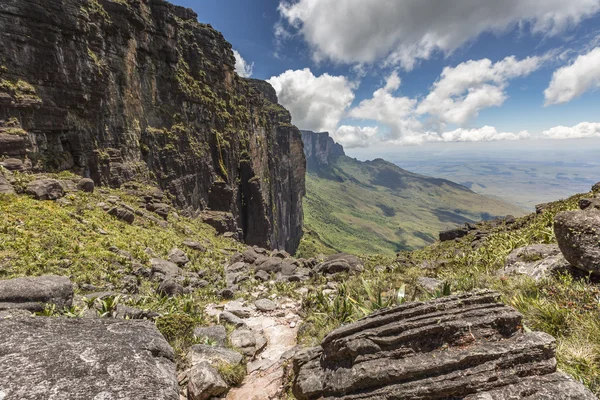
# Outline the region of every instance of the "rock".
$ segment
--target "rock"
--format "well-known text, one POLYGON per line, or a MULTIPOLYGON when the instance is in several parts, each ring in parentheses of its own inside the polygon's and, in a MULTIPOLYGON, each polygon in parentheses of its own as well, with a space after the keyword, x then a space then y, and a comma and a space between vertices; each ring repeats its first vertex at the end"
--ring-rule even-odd
POLYGON ((233 347, 240 350, 247 358, 253 359, 267 344, 267 341, 262 334, 248 329, 237 329, 230 334, 230 342, 233 347))
POLYGON ((7 395, 6 400, 19 399, 63 399, 76 400, 99 399, 152 399, 179 400, 179 389, 176 377, 173 351, 153 323, 146 321, 127 321, 119 319, 54 318, 38 317, 22 319, 0 319, 0 393, 7 395))
POLYGON ((276 273, 281 271, 282 259, 274 257, 272 258, 268 258, 263 262, 255 267, 255 271, 264 271, 268 273, 276 273))
POLYGON ((257 299, 254 304, 259 311, 266 312, 275 311, 273 310, 277 309, 277 304, 274 302, 268 299, 257 299))
POLYGON ((146 209, 157 214, 161 217, 166 220, 168 217, 170 209, 170 206, 164 203, 148 203, 150 204, 146 204, 146 209))
POLYGON ((543 203, 535 205, 536 214, 540 214, 542 213, 551 206, 551 203, 543 203))
POLYGON ((93 193, 94 191, 95 185, 93 180, 88 178, 83 178, 78 182, 77 187, 77 189, 84 192, 89 193, 93 193))
POLYGON ((439 233, 439 240, 443 242, 446 241, 454 240, 466 236, 469 232, 470 231, 466 228, 457 228, 448 230, 439 233))
POLYGON ((133 307, 128 306, 121 304, 117 304, 117 317, 125 319, 146 319, 153 320, 160 316, 158 313, 148 310, 144 310, 133 307))
POLYGON ((190 261, 187 255, 181 250, 177 248, 172 248, 174 249, 171 249, 168 255, 169 261, 176 264, 181 267, 182 266, 186 265, 190 261))
POLYGON ((600 210, 600 198, 587 198, 579 200, 578 204, 580 209, 582 210, 591 209, 596 209, 600 210))
POLYGON ((555 341, 550 335, 540 332, 525 332, 522 327, 522 316, 512 308, 497 303, 500 294, 489 291, 479 291, 473 293, 451 296, 422 303, 414 302, 377 312, 354 323, 342 326, 326 336, 319 347, 300 351, 293 358, 294 375, 293 392, 297 400, 420 399, 453 399, 504 400, 524 398, 573 400, 578 399, 592 400, 596 397, 582 385, 556 372, 555 341), (548 396, 537 396, 545 392, 548 396))
POLYGON ((216 366, 222 363, 233 365, 239 364, 244 360, 241 354, 235 351, 221 347, 217 347, 203 344, 198 344, 191 346, 187 354, 187 358, 191 365, 194 365, 205 362, 211 365, 216 366))
POLYGON ((70 280, 66 277, 48 275, 50 276, 30 277, 26 277, 0 281, 0 310, 15 309, 24 309, 34 312, 43 311, 46 305, 55 305, 59 311, 66 307, 71 307, 73 298, 73 286, 70 280))
POLYGON ((244 262, 251 264, 255 262, 259 256, 259 254, 252 248, 250 247, 246 249, 242 255, 242 258, 244 262))
POLYGON ((23 162, 23 161, 17 158, 7 158, 0 164, 9 171, 24 172, 31 168, 31 164, 27 167, 23 162))
POLYGON ((570 266, 568 262, 564 257, 557 245, 536 244, 513 250, 509 255, 506 260, 504 269, 498 272, 511 275, 516 274, 527 275, 537 280, 550 276, 555 273, 568 270, 570 266))
POLYGON ((193 333, 195 337, 200 340, 207 340, 212 343, 220 347, 224 347, 227 342, 227 332, 225 328, 221 325, 215 325, 207 327, 198 327, 194 329, 193 333))
POLYGON ((439 289, 443 287, 444 283, 443 281, 434 278, 424 277, 419 277, 417 280, 418 285, 426 291, 430 293, 434 293, 435 292, 439 289))
POLYGON ((272 257, 277 257, 282 259, 286 259, 291 257, 289 253, 283 250, 276 250, 272 253, 272 257))
POLYGON ((132 225, 135 219, 135 213, 131 211, 124 208, 116 207, 114 207, 108 210, 108 214, 113 216, 120 220, 132 225))
POLYGON ((192 367, 188 374, 188 383, 187 387, 189 400, 207 400, 226 393, 229 387, 215 368, 208 363, 204 362, 205 363, 200 363, 192 367))
POLYGON ((557 214, 554 221, 554 231, 559 247, 565 258, 572 266, 588 273, 596 274, 600 274, 600 210, 593 209, 584 211, 568 211, 557 214))
POLYGON ((261 270, 255 272, 255 278, 261 281, 265 282, 270 280, 270 275, 268 272, 261 270))
POLYGON ((233 299, 235 295, 235 291, 232 287, 228 287, 228 288, 223 289, 218 292, 218 295, 224 299, 233 299))
POLYGON ((244 321, 243 320, 232 313, 227 311, 223 311, 219 316, 219 321, 223 321, 230 324, 234 325, 236 328, 245 327, 246 325, 244 321))
POLYGON ((185 240, 183 243, 183 245, 194 250, 202 252, 206 252, 207 250, 206 246, 203 245, 198 242, 190 240, 185 240))
POLYGON ((169 297, 172 297, 184 294, 184 289, 181 285, 170 279, 166 279, 160 284, 158 288, 157 293, 161 295, 165 295, 169 297))
POLYGON ((231 273, 235 273, 245 271, 249 268, 248 267, 245 263, 240 261, 241 262, 237 262, 226 267, 226 272, 231 273))
POLYGON ((32 195, 35 199, 40 200, 56 200, 64 196, 64 190, 59 181, 54 179, 40 179, 32 181, 28 184, 25 190, 25 193, 32 195))
POLYGON ((247 318, 251 315, 251 311, 248 307, 244 307, 241 302, 233 301, 232 302, 226 303, 224 309, 224 310, 229 312, 240 318, 247 318))
POLYGON ((599 183, 594 184, 591 189, 592 192, 596 193, 600 193, 600 182, 597 182, 599 183))
POLYGON ((343 253, 332 255, 327 257, 326 261, 320 264, 315 267, 316 272, 323 274, 333 274, 343 272, 347 273, 351 273, 362 272, 363 268, 363 263, 358 257, 343 253))
POLYGON ((13 194, 15 193, 14 189, 7 179, 3 176, 1 172, 0 173, 0 194, 13 194))
POLYGON ((151 268, 151 273, 153 277, 157 277, 161 279, 172 278, 179 276, 183 274, 183 270, 174 263, 162 259, 154 258, 150 258, 151 268))
POLYGON ((286 261, 281 262, 281 268, 280 270, 281 274, 285 276, 292 276, 297 269, 297 266, 293 264, 286 261))

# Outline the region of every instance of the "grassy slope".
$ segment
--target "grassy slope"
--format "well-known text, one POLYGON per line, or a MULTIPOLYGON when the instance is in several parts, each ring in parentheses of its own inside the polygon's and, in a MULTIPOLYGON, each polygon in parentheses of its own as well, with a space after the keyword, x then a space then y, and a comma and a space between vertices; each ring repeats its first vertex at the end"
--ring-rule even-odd
MULTIPOLYGON (((467 221, 478 221, 490 216, 523 215, 523 210, 499 200, 482 196, 450 182, 426 177, 405 171, 390 163, 380 160, 364 163, 348 157, 340 157, 332 167, 310 172, 307 176, 307 194, 304 201, 305 223, 308 228, 317 233, 323 243, 338 250, 352 253, 393 254, 398 251, 422 247, 435 241, 439 231, 450 228, 467 221)), ((299 253, 308 251, 303 245, 299 253)))
POLYGON ((569 373, 589 387, 596 395, 600 395, 600 285, 597 279, 564 275, 548 278, 539 282, 523 276, 502 276, 497 273, 512 250, 531 244, 542 243, 557 243, 552 228, 553 217, 560 211, 577 209, 577 200, 590 194, 582 194, 555 203, 542 214, 534 214, 519 218, 513 227, 501 226, 493 229, 483 246, 474 251, 471 246, 471 235, 457 241, 438 243, 416 251, 402 253, 398 259, 384 256, 363 256, 367 265, 365 273, 355 277, 339 279, 339 293, 334 299, 328 299, 316 290, 309 294, 304 305, 308 312, 306 318, 307 324, 301 334, 301 341, 308 346, 318 344, 325 334, 343 324, 357 319, 376 309, 398 303, 398 291, 403 294, 402 301, 423 300, 448 294, 443 292, 427 293, 418 287, 417 278, 423 276, 433 277, 445 281, 450 292, 455 293, 481 288, 490 288, 500 292, 504 303, 514 306, 524 315, 526 327, 546 332, 557 338, 557 357, 559 368, 569 373), (443 264, 437 269, 427 269, 420 267, 424 263, 431 265, 443 260, 443 264))

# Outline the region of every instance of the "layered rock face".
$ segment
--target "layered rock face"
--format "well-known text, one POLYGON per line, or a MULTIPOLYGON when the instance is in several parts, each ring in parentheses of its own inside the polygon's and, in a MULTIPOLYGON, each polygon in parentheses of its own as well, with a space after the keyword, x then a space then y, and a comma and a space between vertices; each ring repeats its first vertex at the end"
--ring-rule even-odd
POLYGON ((520 313, 497 302, 499 294, 489 291, 481 291, 470 294, 452 296, 424 303, 410 303, 375 313, 363 319, 333 331, 323 341, 321 347, 305 350, 294 358, 295 381, 293 390, 297 399, 342 399, 347 400, 370 399, 427 399, 504 400, 520 398, 543 399, 596 399, 583 385, 556 370, 555 339, 544 333, 523 331, 520 313))
POLYGON ((330 137, 328 132, 318 132, 320 133, 302 130, 302 139, 304 143, 304 151, 306 159, 307 169, 315 169, 323 165, 328 165, 331 160, 337 157, 345 155, 343 148, 340 144, 337 143, 330 137))
POLYGON ((218 211, 229 214, 247 243, 295 251, 302 233, 302 197, 304 193, 305 160, 300 132, 292 125, 289 113, 276 103, 274 92, 266 82, 241 79, 234 71, 234 59, 230 44, 209 25, 199 24, 195 12, 158 0, 5 0, 0 6, 0 155, 21 160, 34 171, 71 170, 93 179, 96 184, 117 186, 131 179, 155 181, 173 196, 177 205, 191 213, 204 210, 218 211))

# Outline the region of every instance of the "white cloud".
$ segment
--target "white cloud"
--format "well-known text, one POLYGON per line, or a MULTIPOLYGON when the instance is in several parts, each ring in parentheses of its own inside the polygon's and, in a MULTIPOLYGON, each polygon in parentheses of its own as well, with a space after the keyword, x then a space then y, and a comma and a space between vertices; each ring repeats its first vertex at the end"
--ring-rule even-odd
POLYGON ((346 148, 368 147, 377 140, 378 127, 365 127, 342 125, 337 129, 333 135, 333 138, 339 143, 346 148))
POLYGON ((348 114, 351 118, 377 121, 387 126, 390 130, 389 135, 393 139, 406 135, 421 131, 422 127, 421 123, 416 119, 414 113, 417 100, 406 97, 396 97, 393 93, 398 90, 401 84, 401 80, 395 70, 387 79, 385 86, 374 92, 372 98, 361 101, 358 106, 350 110, 348 114))
POLYGON ((233 50, 234 55, 236 63, 235 64, 235 70, 238 74, 238 75, 242 77, 247 77, 245 78, 252 76, 253 73, 254 63, 248 64, 243 58, 237 50, 233 50))
POLYGON ((561 126, 554 127, 542 132, 542 136, 551 139, 570 139, 591 138, 600 137, 600 123, 583 122, 571 127, 561 126))
POLYGON ((289 70, 278 76, 270 78, 268 82, 275 88, 280 103, 290 111, 295 125, 302 129, 317 131, 323 131, 334 132, 345 111, 350 105, 354 98, 353 90, 356 86, 344 76, 333 76, 326 73, 318 77, 314 76, 309 68, 301 70, 289 70))
POLYGON ((313 57, 317 62, 324 59, 344 63, 373 63, 383 59, 390 63, 401 63, 404 68, 411 69, 419 59, 427 59, 436 52, 450 53, 485 32, 498 33, 515 26, 528 27, 532 33, 554 35, 600 11, 600 0, 513 0, 491 1, 469 0, 321 0, 280 0, 279 11, 283 20, 288 23, 290 29, 301 34, 313 51, 313 57))
POLYGON ((516 140, 529 139, 531 136, 526 130, 518 133, 506 132, 498 132, 495 127, 489 126, 484 127, 471 129, 464 129, 460 128, 453 131, 445 132, 440 134, 433 132, 427 132, 416 134, 408 135, 392 142, 395 144, 410 145, 416 145, 431 142, 478 142, 487 141, 510 140, 516 140))
POLYGON ((493 64, 489 59, 471 60, 460 64, 455 67, 445 67, 439 80, 435 82, 430 93, 418 106, 417 111, 421 115, 427 113, 439 119, 440 122, 462 125, 478 115, 479 111, 485 108, 502 105, 507 98, 505 91, 509 79, 528 75, 537 69, 547 57, 529 57, 519 61, 514 56, 510 56, 493 64))
POLYGON ((572 64, 558 69, 554 72, 549 86, 544 92, 547 105, 565 103, 570 101, 581 95, 586 91, 600 87, 600 47, 596 47, 588 53, 583 55, 578 56, 572 64))

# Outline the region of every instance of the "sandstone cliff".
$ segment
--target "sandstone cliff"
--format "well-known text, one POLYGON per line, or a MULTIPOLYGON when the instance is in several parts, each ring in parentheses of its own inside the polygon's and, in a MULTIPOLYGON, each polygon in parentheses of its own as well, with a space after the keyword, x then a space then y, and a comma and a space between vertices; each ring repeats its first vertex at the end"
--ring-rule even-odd
POLYGON ((323 165, 327 165, 334 159, 345 154, 342 146, 334 141, 330 136, 328 132, 318 132, 320 133, 302 130, 302 139, 304 143, 304 152, 306 157, 307 169, 313 169, 323 165))
POLYGON ((292 125, 289 113, 277 104, 273 89, 265 82, 241 79, 234 71, 234 59, 230 44, 210 26, 199 23, 193 11, 158 0, 3 0, 0 5, 0 157, 20 158, 33 171, 71 170, 91 178, 98 184, 116 186, 133 179, 155 182, 172 195, 176 204, 190 214, 205 210, 221 211, 231 216, 247 243, 295 251, 302 234, 302 197, 304 193, 305 162, 300 132, 292 125))

